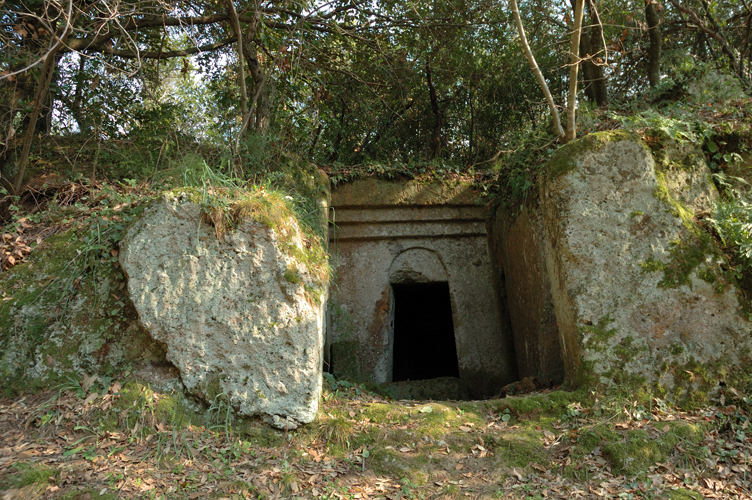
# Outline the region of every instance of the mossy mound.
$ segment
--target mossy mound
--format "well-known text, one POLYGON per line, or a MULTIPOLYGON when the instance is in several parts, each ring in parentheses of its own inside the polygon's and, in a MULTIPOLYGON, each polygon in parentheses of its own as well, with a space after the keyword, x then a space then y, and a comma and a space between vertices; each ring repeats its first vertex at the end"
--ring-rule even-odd
POLYGON ((320 203, 327 195, 327 179, 314 168, 301 170, 278 180, 278 184, 296 183, 297 190, 288 195, 268 186, 248 186, 216 172, 202 164, 200 172, 181 176, 196 185, 159 192, 147 184, 125 183, 68 183, 55 176, 55 187, 43 192, 33 210, 20 202, 4 215, 7 234, 25 230, 19 223, 27 220, 42 234, 57 233, 38 244, 30 243, 33 249, 23 262, 0 274, 0 388, 5 394, 53 387, 71 378, 77 379, 86 374, 112 375, 126 371, 138 371, 141 367, 166 365, 164 348, 152 339, 139 322, 137 313, 128 297, 126 278, 117 261, 120 241, 127 228, 139 217, 145 207, 154 199, 187 197, 201 204, 205 219, 220 238, 244 219, 252 218, 275 230, 279 237, 282 249, 294 257, 299 267, 289 269, 286 277, 294 282, 302 271, 314 276, 317 284, 305 289, 312 302, 321 302, 329 271, 324 242, 325 221, 320 203), (296 230, 292 231, 289 221, 295 221, 296 230))
POLYGON ((69 377, 78 378, 85 374, 115 374, 130 366, 148 362, 157 363, 164 362, 164 350, 139 326, 135 312, 125 290, 125 277, 112 260, 87 247, 86 240, 90 230, 83 226, 73 226, 45 240, 32 253, 27 262, 0 274, 0 287, 4 292, 0 310, 0 351, 0 388, 5 394, 53 386, 69 377))

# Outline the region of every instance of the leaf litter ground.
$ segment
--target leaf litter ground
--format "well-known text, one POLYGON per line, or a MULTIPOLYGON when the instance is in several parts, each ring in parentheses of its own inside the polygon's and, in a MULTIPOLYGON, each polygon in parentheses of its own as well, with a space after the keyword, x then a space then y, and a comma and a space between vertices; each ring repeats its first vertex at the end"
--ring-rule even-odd
POLYGON ((104 388, 84 381, 78 388, 0 400, 0 499, 64 498, 80 500, 102 498, 345 498, 360 499, 437 498, 645 498, 752 498, 751 444, 743 395, 732 389, 736 403, 681 412, 655 399, 651 409, 627 398, 605 398, 557 391, 479 402, 394 401, 355 387, 325 394, 318 421, 300 430, 280 433, 257 421, 180 426, 174 416, 161 416, 131 397, 126 403, 118 381, 104 388))

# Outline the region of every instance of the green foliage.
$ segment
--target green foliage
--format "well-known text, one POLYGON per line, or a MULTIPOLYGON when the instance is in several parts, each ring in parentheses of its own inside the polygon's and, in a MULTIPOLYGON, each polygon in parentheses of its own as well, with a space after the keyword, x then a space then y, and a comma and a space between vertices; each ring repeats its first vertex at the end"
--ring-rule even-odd
POLYGON ((666 156, 664 149, 669 146, 668 142, 675 141, 680 145, 693 145, 704 152, 712 170, 716 170, 721 166, 733 164, 741 160, 741 156, 734 152, 725 152, 724 147, 726 143, 723 138, 729 131, 727 123, 714 123, 697 119, 696 107, 679 104, 659 109, 648 109, 634 115, 611 113, 611 118, 622 124, 625 129, 642 132, 646 135, 646 142, 650 145, 654 155, 659 163, 666 163, 670 161, 666 156))
POLYGON ((329 387, 330 390, 336 392, 340 389, 347 389, 355 387, 353 383, 347 380, 338 380, 330 373, 325 372, 323 375, 325 381, 329 387))
POLYGON ((231 435, 232 425, 235 417, 234 410, 227 394, 219 393, 214 398, 207 411, 208 428, 211 430, 221 430, 225 435, 229 444, 231 435))
POLYGON ((673 48, 664 55, 662 63, 666 74, 661 83, 650 91, 650 97, 653 102, 677 102, 681 100, 685 100, 702 106, 737 99, 743 95, 740 81, 716 61, 710 61, 694 55, 683 48, 673 48))
POLYGON ((540 127, 531 131, 527 131, 514 138, 512 145, 515 149, 496 163, 495 167, 499 172, 503 201, 513 206, 524 203, 544 172, 551 180, 573 169, 577 158, 586 151, 595 151, 607 142, 623 140, 638 140, 637 136, 629 131, 619 129, 595 132, 563 145, 558 145, 557 140, 547 128, 540 127))
POLYGON ((704 126, 699 122, 688 121, 682 117, 675 117, 658 111, 653 109, 648 109, 637 114, 627 115, 612 113, 611 117, 621 124, 625 128, 629 130, 653 130, 663 134, 672 139, 682 142, 688 141, 696 144, 700 142, 700 138, 710 133, 710 127, 704 126))
POLYGON ((84 193, 77 200, 63 205, 67 191, 48 203, 48 210, 37 213, 37 223, 63 226, 60 234, 50 237, 36 248, 27 262, 14 267, 0 276, 5 299, 0 306, 0 344, 4 353, 0 360, 0 373, 4 374, 0 388, 7 393, 53 385, 70 377, 78 378, 82 372, 106 374, 118 366, 134 359, 151 359, 155 352, 153 343, 140 328, 126 330, 135 323, 135 312, 123 292, 125 277, 117 267, 117 246, 127 227, 139 214, 147 197, 128 184, 107 184, 98 189, 78 184, 73 192, 84 193), (109 356, 111 345, 118 345, 117 356, 109 356))
POLYGON ((734 252, 735 257, 745 271, 752 272, 752 204, 747 201, 743 193, 736 192, 719 199, 714 205, 712 216, 709 221, 719 237, 722 244, 734 252))
POLYGON ((509 203, 518 204, 524 203, 537 180, 542 167, 556 150, 556 138, 547 127, 540 126, 530 130, 520 131, 508 139, 512 150, 493 165, 500 177, 500 183, 508 199, 509 203))
MULTIPOLYGON (((79 142, 81 151, 92 158, 88 170, 115 178, 149 178, 189 151, 217 148, 216 157, 205 157, 209 165, 257 185, 283 169, 291 156, 333 166, 335 182, 349 178, 352 166, 375 170, 386 176, 420 176, 432 169, 463 173, 496 164, 502 172, 502 187, 519 200, 535 185, 540 153, 553 148, 547 107, 522 51, 509 11, 503 4, 482 1, 405 3, 388 1, 364 8, 340 0, 320 6, 286 0, 273 9, 262 9, 245 66, 238 63, 234 47, 226 42, 233 34, 220 5, 182 1, 166 5, 126 1, 114 15, 97 3, 75 18, 70 41, 61 50, 50 90, 51 136, 62 142, 79 142), (247 133, 236 142, 241 123, 240 82, 245 81, 254 113, 247 133), (181 17, 201 14, 195 25, 181 17), (193 30, 202 25, 200 37, 193 30)), ((740 51, 741 68, 716 41, 726 39, 732 47, 744 47, 747 39, 742 4, 737 0, 693 6, 720 35, 701 40, 676 9, 659 9, 664 40, 661 84, 650 90, 645 83, 647 42, 642 7, 606 0, 587 16, 585 38, 608 81, 612 110, 633 112, 687 100, 701 106, 738 99, 747 79, 742 68, 749 55, 740 51), (601 21, 602 35, 589 25, 601 21), (697 81, 704 82, 699 93, 693 90, 697 81), (713 77, 726 71, 727 78, 713 77)), ((24 68, 42 57, 51 33, 31 31, 22 21, 54 15, 39 2, 15 3, 1 8, 7 29, 0 33, 0 75, 9 77, 0 90, 0 156, 11 159, 26 128, 41 65, 24 68)), ((572 12, 569 3, 522 4, 521 17, 540 67, 557 101, 567 93, 566 41, 572 12)), ((593 83, 586 80, 580 107, 582 132, 605 130, 592 99, 593 83)), ((644 115, 644 119, 680 139, 696 133, 680 124, 644 115)), ((250 29, 250 5, 240 4, 242 30, 250 29)), ((707 138, 708 151, 714 155, 713 139, 707 138)), ((41 121, 33 126, 47 136, 41 121)), ((4 167, 6 176, 13 168, 11 160, 4 167)))
POLYGON ((484 171, 476 172, 473 168, 467 169, 461 165, 440 159, 429 161, 410 161, 406 163, 400 162, 380 162, 376 161, 361 165, 346 166, 342 165, 336 165, 326 168, 333 186, 343 183, 351 182, 355 180, 372 177, 384 180, 404 180, 415 179, 420 181, 429 182, 436 180, 444 180, 455 179, 459 177, 482 177, 484 171))

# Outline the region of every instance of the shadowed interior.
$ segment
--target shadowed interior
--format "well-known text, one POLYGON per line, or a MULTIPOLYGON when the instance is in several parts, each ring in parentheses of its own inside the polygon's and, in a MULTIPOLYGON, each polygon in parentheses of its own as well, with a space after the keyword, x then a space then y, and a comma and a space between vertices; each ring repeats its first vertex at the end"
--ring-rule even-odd
POLYGON ((458 363, 448 283, 442 283, 393 284, 395 314, 394 323, 393 381, 418 380, 446 377, 459 377, 458 363))

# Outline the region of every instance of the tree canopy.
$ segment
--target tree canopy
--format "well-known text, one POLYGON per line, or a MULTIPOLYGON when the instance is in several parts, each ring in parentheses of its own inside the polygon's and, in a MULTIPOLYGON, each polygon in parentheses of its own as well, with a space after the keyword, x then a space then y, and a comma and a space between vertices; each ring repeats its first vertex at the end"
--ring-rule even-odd
MULTIPOLYGON (((374 163, 416 164, 438 162, 464 168, 495 162, 521 137, 550 123, 549 106, 526 57, 510 3, 478 0, 373 3, 360 0, 306 1, 168 1, 4 0, 0 6, 0 167, 6 179, 24 168, 33 136, 90 137, 94 142, 148 137, 156 150, 178 140, 223 147, 246 156, 264 158, 293 153, 317 164, 358 165, 374 163)), ((749 88, 752 10, 746 1, 668 0, 665 4, 650 0, 575 0, 571 2, 519 1, 520 22, 553 102, 562 107, 572 95, 580 108, 618 106, 647 96, 669 98, 689 70, 704 64, 733 74, 749 88), (582 30, 575 30, 575 11, 580 4, 584 12, 582 30), (576 50, 572 50, 572 32, 579 34, 576 50), (580 87, 570 87, 573 74, 580 87)))

